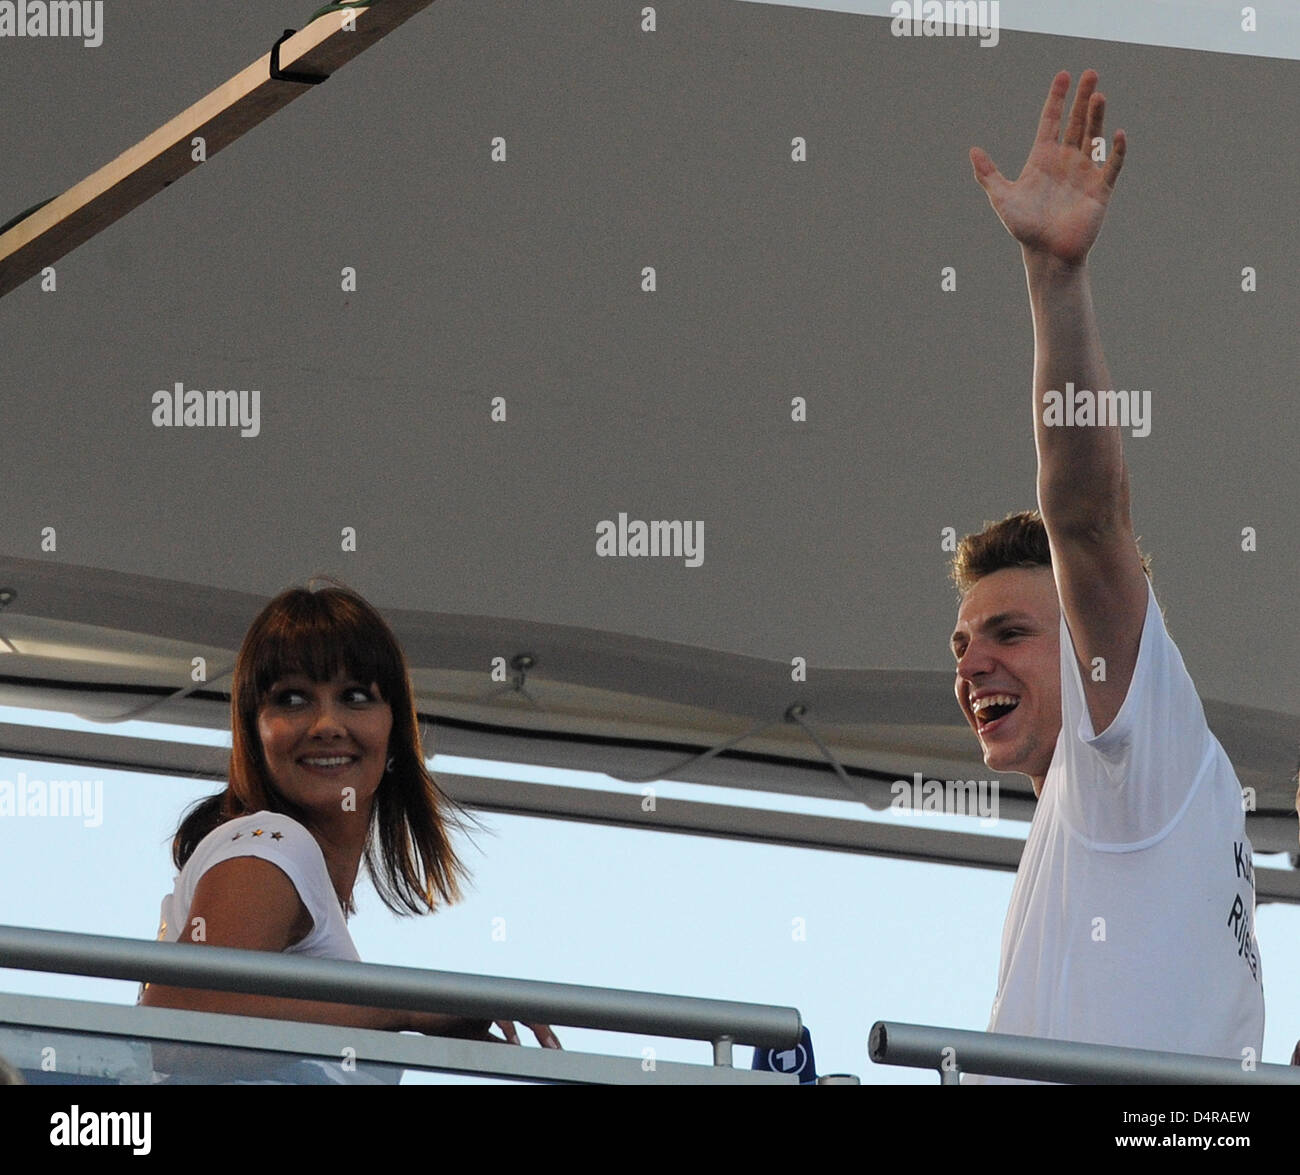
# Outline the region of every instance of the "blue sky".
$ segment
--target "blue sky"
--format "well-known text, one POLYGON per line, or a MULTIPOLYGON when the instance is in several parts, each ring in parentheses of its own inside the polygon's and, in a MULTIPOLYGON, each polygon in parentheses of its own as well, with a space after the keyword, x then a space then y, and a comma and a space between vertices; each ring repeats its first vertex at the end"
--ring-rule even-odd
MULTIPOLYGON (((870 1027, 878 1018, 984 1030, 995 988, 1001 929, 1013 877, 1005 873, 530 818, 483 816, 492 834, 464 847, 474 884, 465 901, 434 916, 399 919, 384 909, 368 883, 359 889, 359 910, 350 927, 362 959, 374 962, 795 1006, 811 1029, 819 1072, 856 1072, 865 1083, 935 1082, 931 1073, 873 1065, 865 1050, 870 1027), (505 918, 505 942, 492 940, 495 918, 505 918), (804 919, 805 939, 794 936, 794 919, 804 919)), ((92 828, 76 817, 4 817, 0 923, 153 939, 161 899, 172 887, 169 841, 184 807, 211 787, 182 779, 110 771, 94 772, 0 757, 0 777, 103 779, 103 823, 92 828)), ((1300 1034, 1300 1006, 1286 980, 1300 968, 1300 909, 1272 904, 1259 906, 1258 927, 1267 1002, 1264 1060, 1285 1063, 1300 1034)), ((986 829, 974 818, 903 812, 874 813, 859 805, 663 782, 656 794, 863 819, 900 821, 1024 839, 1027 824, 1005 821, 986 829)), ((708 1044, 566 1028, 560 1038, 571 1049, 639 1057, 651 1046, 659 1059, 709 1063, 708 1044)), ((135 984, 3 970, 2 990, 133 1004, 135 984)), ((436 756, 433 770, 640 791, 605 777, 436 756)), ((226 733, 139 722, 115 725, 112 733, 229 745, 226 733)), ((0 708, 0 721, 103 730, 71 716, 0 708)), ((1284 858, 1259 856, 1260 865, 1284 865, 1284 858)), ((739 1048, 736 1063, 748 1066, 751 1050, 739 1048)))

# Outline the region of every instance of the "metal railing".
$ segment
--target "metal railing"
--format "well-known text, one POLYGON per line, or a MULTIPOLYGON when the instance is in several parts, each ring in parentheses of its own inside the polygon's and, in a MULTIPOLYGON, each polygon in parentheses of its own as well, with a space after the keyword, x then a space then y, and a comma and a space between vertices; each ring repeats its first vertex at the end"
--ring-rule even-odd
MULTIPOLYGON (((795 1008, 306 957, 296 955, 0 926, 0 967, 401 1009, 492 1020, 503 1019, 711 1042, 714 1065, 732 1079, 749 1078, 749 1071, 731 1069, 733 1043, 785 1049, 798 1043, 803 1023, 795 1008)), ((99 1035, 305 1052, 337 1058, 340 1042, 364 1041, 366 1059, 413 1065, 416 1054, 426 1059, 420 1066, 459 1072, 519 1074, 521 1052, 538 1079, 584 1080, 568 1058, 595 1059, 589 1054, 563 1054, 554 1050, 508 1049, 488 1043, 165 1009, 5 996, 0 1001, 0 1023, 24 1027, 66 1028, 99 1035), (254 1025, 261 1043, 250 1044, 231 1022, 254 1025), (276 1025, 275 1044, 267 1045, 267 1024, 276 1025)), ((651 1075, 663 1069, 662 1062, 643 1069, 639 1058, 626 1062, 651 1075)))
POLYGON ((868 1047, 871 1060, 880 1064, 937 1070, 941 1084, 960 1085, 962 1072, 976 1075, 1075 1084, 1300 1084, 1300 1067, 1272 1064, 1256 1064, 1213 1057, 882 1021, 872 1026, 868 1047))

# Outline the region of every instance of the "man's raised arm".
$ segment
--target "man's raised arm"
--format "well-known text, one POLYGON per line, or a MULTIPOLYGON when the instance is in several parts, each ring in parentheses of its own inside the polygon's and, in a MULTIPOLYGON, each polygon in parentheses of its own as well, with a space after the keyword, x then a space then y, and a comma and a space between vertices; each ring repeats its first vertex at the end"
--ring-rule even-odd
POLYGON ((1034 146, 1017 181, 1006 181, 985 152, 975 147, 969 153, 976 177, 1008 231, 1022 244, 1035 330, 1034 410, 1039 506, 1050 543, 1057 590, 1073 640, 1095 733, 1107 728, 1120 710, 1134 671, 1147 604, 1147 587, 1129 513, 1129 488, 1119 425, 1113 422, 1075 423, 1072 392, 1112 390, 1092 304, 1086 257, 1100 230, 1127 148, 1123 130, 1116 131, 1112 153, 1103 168, 1091 160, 1093 140, 1101 137, 1105 99, 1095 91, 1098 75, 1092 69, 1083 73, 1067 127, 1061 136, 1061 120, 1071 75, 1062 70, 1054 79, 1042 113, 1034 146))

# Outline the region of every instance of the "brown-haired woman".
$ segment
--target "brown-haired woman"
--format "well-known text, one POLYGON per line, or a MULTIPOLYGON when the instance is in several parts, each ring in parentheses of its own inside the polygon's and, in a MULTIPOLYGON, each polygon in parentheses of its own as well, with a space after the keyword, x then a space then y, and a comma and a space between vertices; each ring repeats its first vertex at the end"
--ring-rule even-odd
MULTIPOLYGON (((362 859, 383 903, 397 914, 426 913, 458 900, 466 872, 448 836, 462 822, 426 767, 406 660, 390 627, 364 599, 339 584, 316 591, 295 587, 273 598, 253 622, 237 656, 231 692, 232 740, 228 786, 197 804, 185 815, 173 841, 173 859, 180 873, 163 906, 159 938, 358 961, 344 918, 355 911, 353 889, 362 859)), ((147 984, 139 1001, 143 1005, 495 1040, 488 1021, 335 1003, 147 984)), ((542 1045, 561 1047, 548 1026, 530 1025, 542 1045)), ((498 1021, 508 1040, 519 1043, 511 1021, 498 1021)))

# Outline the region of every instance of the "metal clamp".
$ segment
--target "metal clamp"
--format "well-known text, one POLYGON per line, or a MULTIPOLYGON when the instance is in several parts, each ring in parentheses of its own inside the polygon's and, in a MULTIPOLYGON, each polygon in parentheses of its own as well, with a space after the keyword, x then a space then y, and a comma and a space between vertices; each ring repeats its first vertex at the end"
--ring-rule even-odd
POLYGON ((271 79, 314 85, 326 81, 330 75, 319 75, 283 70, 280 66, 280 45, 299 30, 287 29, 271 49, 270 74, 271 79))

